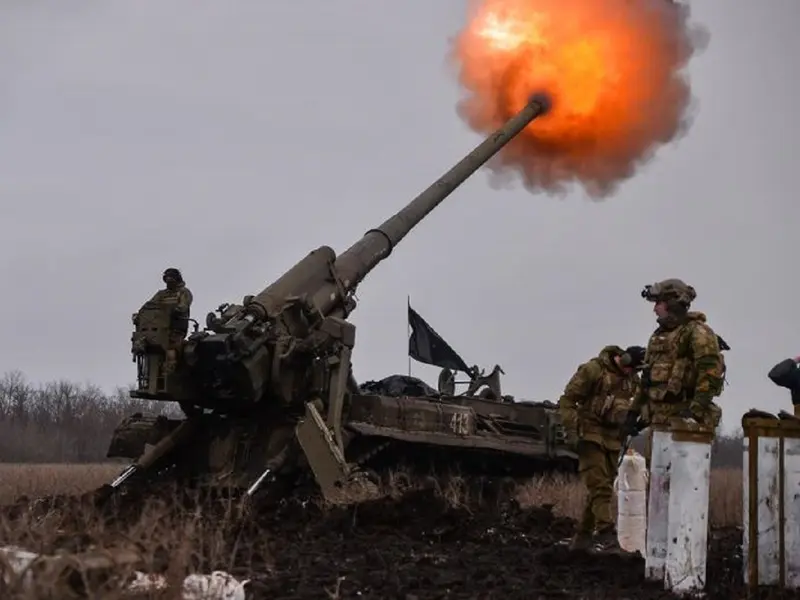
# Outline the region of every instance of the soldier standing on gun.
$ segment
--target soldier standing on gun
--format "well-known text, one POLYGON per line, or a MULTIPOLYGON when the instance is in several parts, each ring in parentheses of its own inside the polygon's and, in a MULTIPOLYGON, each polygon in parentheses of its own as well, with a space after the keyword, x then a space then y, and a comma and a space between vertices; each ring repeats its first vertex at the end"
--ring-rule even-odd
MULTIPOLYGON (((721 351, 721 343, 726 350, 728 345, 719 338, 707 323, 705 313, 689 311, 690 304, 696 297, 695 289, 679 279, 668 279, 645 287, 641 294, 643 298, 653 303, 659 326, 649 338, 641 380, 641 390, 637 394, 623 430, 624 435, 635 435, 640 428, 635 424, 639 418, 653 427, 668 427, 670 419, 677 416, 691 419, 714 430, 720 423, 722 411, 712 400, 721 394, 724 382, 725 364, 721 351)), ((646 441, 645 457, 649 466, 652 450, 652 427, 646 441)))
POLYGON ((613 484, 618 472, 618 459, 622 444, 621 430, 629 411, 639 378, 636 371, 644 361, 645 349, 639 346, 633 346, 626 349, 611 345, 604 348, 598 355, 579 367, 568 383, 559 401, 559 409, 568 438, 577 444, 580 477, 588 495, 581 520, 571 543, 571 549, 587 549, 594 540, 600 550, 620 551, 611 505, 613 484))
POLYGON ((163 272, 162 279, 167 287, 158 291, 146 304, 151 303, 165 307, 171 307, 170 329, 165 367, 166 374, 174 370, 177 359, 177 351, 188 332, 190 312, 193 296, 182 277, 181 272, 176 268, 168 268, 163 272))

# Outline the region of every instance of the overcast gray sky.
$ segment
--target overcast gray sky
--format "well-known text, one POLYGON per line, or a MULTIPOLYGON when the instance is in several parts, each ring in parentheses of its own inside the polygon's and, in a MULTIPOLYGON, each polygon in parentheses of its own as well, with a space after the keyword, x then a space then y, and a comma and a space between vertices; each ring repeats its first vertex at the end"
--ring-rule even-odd
MULTIPOLYGON (((195 297, 193 315, 202 322, 206 311, 256 292, 315 247, 327 243, 339 252, 414 196, 481 141, 455 114, 460 91, 446 60, 449 42, 467 18, 464 0, 400 2, 365 0, 256 2, 240 0, 18 0, 0 5, 0 270, 4 284, 0 370, 20 369, 32 380, 64 378, 111 387, 132 383, 136 374, 129 354, 131 315, 161 284, 160 273, 167 265, 181 268, 195 297)), ((693 3, 693 19, 710 29, 710 44, 689 67, 699 110, 693 129, 605 202, 593 203, 579 189, 563 198, 529 194, 519 183, 501 191, 490 189, 486 172, 476 174, 416 229, 360 287, 354 372, 360 381, 407 371, 406 298, 471 363, 505 368, 504 391, 523 398, 556 400, 577 365, 608 344, 644 344, 655 325, 652 306, 638 295, 643 285, 668 277, 681 277, 698 289, 695 307, 728 342, 729 386, 722 399, 725 429, 736 427, 744 409, 790 409, 788 393, 772 385, 765 374, 778 359, 799 354, 796 260, 800 118, 796 111, 800 9, 797 0, 744 1, 705 0, 693 3)), ((438 369, 413 365, 413 372, 435 385, 438 369)))

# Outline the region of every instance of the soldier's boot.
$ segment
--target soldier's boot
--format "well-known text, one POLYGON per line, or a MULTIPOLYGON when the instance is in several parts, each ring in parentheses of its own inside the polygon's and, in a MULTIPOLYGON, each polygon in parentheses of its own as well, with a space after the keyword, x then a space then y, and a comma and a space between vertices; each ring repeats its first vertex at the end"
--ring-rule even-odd
POLYGON ((596 551, 606 553, 620 553, 624 552, 619 543, 617 533, 613 526, 609 526, 601 529, 596 532, 593 539, 593 549, 596 551))
POLYGON ((569 547, 570 551, 579 551, 588 550, 592 543, 592 534, 585 531, 578 531, 572 538, 569 547))

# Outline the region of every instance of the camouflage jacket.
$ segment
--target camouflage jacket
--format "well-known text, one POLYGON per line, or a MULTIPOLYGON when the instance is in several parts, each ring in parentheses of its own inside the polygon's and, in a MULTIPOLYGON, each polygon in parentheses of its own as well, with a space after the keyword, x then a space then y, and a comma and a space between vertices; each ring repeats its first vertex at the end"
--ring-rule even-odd
POLYGON ((684 322, 672 328, 659 327, 651 336, 647 347, 641 393, 637 394, 636 407, 640 408, 643 404, 671 404, 696 402, 705 407, 709 407, 714 397, 719 396, 722 391, 725 367, 717 336, 707 323, 705 314, 691 311, 684 322))
POLYGON ((564 392, 559 400, 559 409, 565 428, 577 434, 580 439, 597 443, 609 450, 619 451, 621 444, 620 430, 632 401, 633 395, 639 383, 639 378, 636 373, 624 374, 614 363, 613 358, 624 353, 623 348, 611 345, 603 348, 598 356, 580 365, 566 386, 564 392))
POLYGON ((184 283, 179 283, 175 289, 164 288, 156 292, 152 298, 146 304, 154 304, 164 307, 172 307, 172 328, 178 330, 184 330, 188 329, 188 319, 190 315, 190 310, 193 299, 193 295, 189 289, 184 283))

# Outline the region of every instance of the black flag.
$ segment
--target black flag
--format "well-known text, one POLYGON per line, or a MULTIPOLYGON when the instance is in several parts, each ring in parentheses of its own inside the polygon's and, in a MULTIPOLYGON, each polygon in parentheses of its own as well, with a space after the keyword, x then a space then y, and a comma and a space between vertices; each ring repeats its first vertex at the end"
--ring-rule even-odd
POLYGON ((464 361, 424 319, 415 311, 408 305, 408 321, 412 330, 409 340, 409 348, 408 353, 410 357, 422 363, 469 373, 470 369, 464 361))

